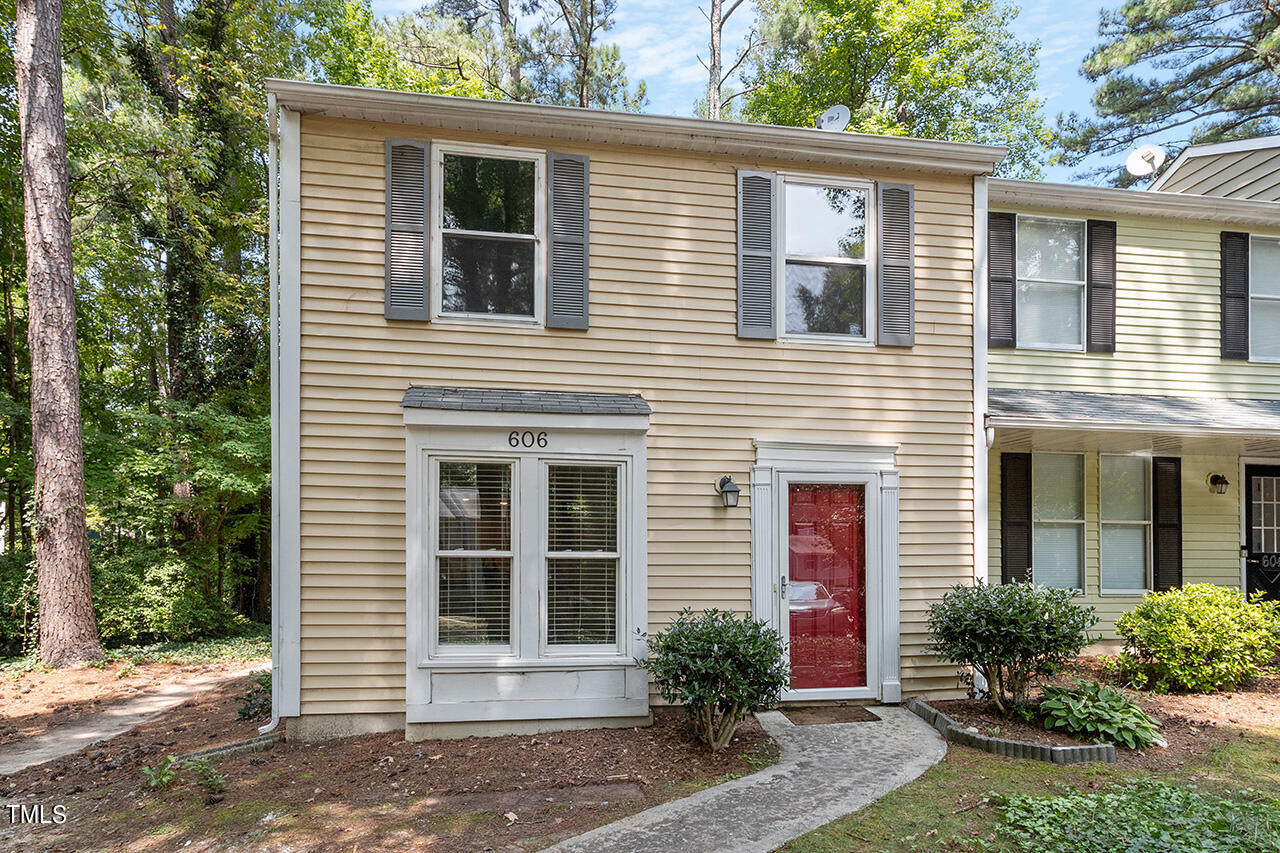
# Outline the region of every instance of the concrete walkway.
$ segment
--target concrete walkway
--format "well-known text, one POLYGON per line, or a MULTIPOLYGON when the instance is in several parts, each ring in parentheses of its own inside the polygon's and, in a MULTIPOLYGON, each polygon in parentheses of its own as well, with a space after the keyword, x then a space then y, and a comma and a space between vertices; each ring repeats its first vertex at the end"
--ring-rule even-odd
POLYGON ((766 853, 805 833, 859 809, 920 775, 945 755, 946 745, 933 728, 902 707, 871 707, 882 720, 874 722, 796 726, 775 710, 757 715, 765 730, 782 746, 780 763, 755 774, 707 789, 686 798, 669 802, 565 841, 547 850, 556 853, 634 853, 638 851, 680 851, 684 853, 766 853))
POLYGON ((196 694, 228 679, 240 678, 260 668, 205 676, 170 683, 88 716, 72 724, 52 729, 45 733, 13 744, 0 746, 0 776, 10 775, 26 768, 72 754, 96 742, 115 737, 186 701, 196 694))

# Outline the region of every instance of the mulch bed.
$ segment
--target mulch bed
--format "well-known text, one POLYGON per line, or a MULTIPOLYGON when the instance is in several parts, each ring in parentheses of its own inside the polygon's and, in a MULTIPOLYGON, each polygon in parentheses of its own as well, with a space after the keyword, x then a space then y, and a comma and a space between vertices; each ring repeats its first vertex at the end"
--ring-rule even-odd
POLYGON ((131 666, 125 661, 117 661, 101 668, 84 665, 75 668, 48 672, 37 670, 0 674, 0 745, 15 742, 79 720, 86 716, 120 705, 159 686, 182 680, 242 671, 249 668, 265 670, 270 668, 270 660, 262 659, 201 664, 153 663, 131 666))
POLYGON ((877 722, 881 719, 865 708, 855 705, 833 705, 812 707, 788 708, 782 712, 794 725, 808 725, 861 722, 877 722))
MULTIPOLYGON (((1280 732, 1280 671, 1273 670, 1236 691, 1213 694, 1157 694, 1125 690, 1156 723, 1168 746, 1133 751, 1117 745, 1117 767, 1158 770, 1181 766, 1194 757, 1215 749, 1250 729, 1273 728, 1280 732)), ((1056 746, 1063 746, 1087 743, 1058 731, 1046 731, 1038 721, 1001 718, 986 701, 966 699, 933 701, 929 703, 961 724, 976 727, 981 734, 1056 746)), ((1053 683, 1071 684, 1073 678, 1083 678, 1108 683, 1108 675, 1097 658, 1081 658, 1053 683)))
MULTIPOLYGON (((19 846, 55 851, 126 850, 219 849, 304 849, 310 851, 395 851, 423 847, 434 850, 532 850, 717 782, 750 773, 777 760, 778 748, 753 718, 746 720, 726 750, 714 755, 693 742, 678 711, 659 707, 652 727, 579 731, 529 736, 405 742, 399 732, 314 743, 283 743, 266 752, 219 758, 212 763, 229 783, 226 792, 211 798, 185 774, 166 789, 149 791, 140 772, 143 766, 156 767, 164 757, 254 735, 256 723, 234 719, 247 679, 206 695, 102 746, 0 780, 5 802, 65 804, 70 818, 65 825, 17 829, 19 846)), ((0 824, 0 849, 9 847, 8 828, 0 824)))

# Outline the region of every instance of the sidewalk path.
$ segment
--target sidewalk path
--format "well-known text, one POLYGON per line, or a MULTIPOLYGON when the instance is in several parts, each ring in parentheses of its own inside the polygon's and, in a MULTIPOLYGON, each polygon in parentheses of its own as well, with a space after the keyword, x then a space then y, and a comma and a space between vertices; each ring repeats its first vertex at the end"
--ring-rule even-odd
POLYGON ((945 755, 946 745, 933 728, 902 707, 871 707, 882 720, 873 722, 795 726, 778 711, 760 713, 757 719, 782 748, 780 763, 759 772, 658 806, 569 839, 548 849, 547 853, 633 853, 645 850, 691 853, 766 853, 805 833, 859 809, 920 775, 945 755))
POLYGON ((250 667, 240 671, 199 677, 170 683, 88 716, 72 724, 52 729, 43 734, 0 747, 0 776, 10 775, 29 767, 72 754, 98 741, 113 738, 186 701, 196 694, 225 680, 242 677, 261 668, 250 667))

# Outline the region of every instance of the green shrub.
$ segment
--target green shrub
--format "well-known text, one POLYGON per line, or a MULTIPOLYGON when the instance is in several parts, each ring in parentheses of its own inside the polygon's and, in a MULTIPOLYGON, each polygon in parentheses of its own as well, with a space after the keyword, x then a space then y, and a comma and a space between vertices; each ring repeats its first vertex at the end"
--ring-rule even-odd
POLYGON ((182 768, 191 771, 195 777, 195 781, 207 791, 209 795, 216 795, 226 790, 226 781, 224 776, 218 773, 207 758, 188 759, 182 768))
POLYGON ((238 718, 243 719, 254 719, 269 715, 271 711, 272 693, 272 674, 269 670, 251 675, 254 686, 246 693, 238 710, 238 718))
POLYGON ((1115 628, 1124 641, 1123 651, 1107 665, 1139 688, 1201 692, 1230 690, 1256 677, 1280 653, 1280 602, 1263 600, 1259 594, 1248 600, 1238 590, 1207 584, 1199 584, 1147 594, 1135 608, 1120 617, 1115 628))
POLYGON ((1156 742, 1158 736, 1156 725, 1129 696, 1116 689, 1101 686, 1098 682, 1077 679, 1075 687, 1047 687, 1044 691, 1044 699, 1039 706, 1047 729, 1061 729, 1074 736, 1092 738, 1096 742, 1123 745, 1131 749, 1144 748, 1156 742))
POLYGON ((972 586, 958 585, 930 608, 929 625, 931 644, 927 649, 945 661, 970 666, 987 681, 990 700, 1005 717, 1026 704, 1028 691, 1036 680, 1055 674, 1090 642, 1087 631, 1098 621, 1093 608, 1074 604, 1071 591, 1026 583, 991 585, 980 583, 972 586))
POLYGON ((1280 850, 1280 799, 1248 790, 1233 798, 1220 797, 1193 787, 1182 788, 1149 779, 1110 786, 1100 791, 1070 791, 1058 796, 1020 795, 992 800, 1001 810, 1000 835, 1016 843, 1016 849, 1051 851, 1055 853, 1112 853, 1116 851, 1155 853, 1166 851, 1185 853, 1256 853, 1280 850))
POLYGON ((180 760, 171 755, 165 757, 155 770, 148 766, 142 767, 142 774, 148 783, 148 787, 152 789, 161 789, 166 787, 174 781, 180 768, 180 760))
POLYGON ((639 665, 651 674, 662 698, 671 703, 681 703, 697 737, 714 751, 722 749, 730 740, 740 721, 750 712, 776 704, 790 677, 783 641, 779 633, 762 622, 737 618, 733 613, 713 609, 697 614, 685 607, 667 629, 649 638, 650 660, 638 660, 639 665))
POLYGON ((17 550, 0 554, 0 657, 17 655, 32 648, 38 640, 36 578, 34 555, 27 551, 17 550))

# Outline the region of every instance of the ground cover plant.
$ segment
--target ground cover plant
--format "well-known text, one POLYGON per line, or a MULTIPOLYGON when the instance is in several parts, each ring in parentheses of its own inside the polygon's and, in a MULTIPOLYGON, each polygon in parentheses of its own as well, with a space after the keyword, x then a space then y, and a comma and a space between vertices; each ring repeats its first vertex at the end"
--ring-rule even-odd
POLYGON ((1158 740, 1158 727, 1133 699, 1117 689, 1100 685, 1097 681, 1077 679, 1074 686, 1046 686, 1038 708, 1046 728, 1062 730, 1072 735, 1097 742, 1120 745, 1133 749, 1145 748, 1158 740))
POLYGON ((729 742, 741 720, 753 711, 776 704, 790 677, 783 640, 778 632, 762 622, 712 608, 696 614, 687 607, 680 612, 667 629, 648 638, 650 658, 637 662, 651 674, 661 696, 668 702, 680 704, 698 739, 717 752, 729 742))
POLYGON ((1098 620, 1093 608, 1074 604, 1071 591, 1024 583, 990 585, 982 583, 974 585, 957 585, 929 608, 930 647, 925 648, 945 661, 971 668, 985 679, 991 702, 1005 717, 1026 707, 1029 689, 1039 680, 1057 673, 1090 642, 1088 631, 1098 620))
POLYGON ((1120 616, 1115 628, 1124 641, 1124 650, 1111 661, 1112 670, 1137 687, 1159 691, 1209 692, 1232 689, 1253 679, 1280 653, 1280 602, 1263 600, 1259 594, 1248 599, 1237 590, 1208 584, 1196 584, 1161 592, 1148 593, 1134 609, 1120 616))

